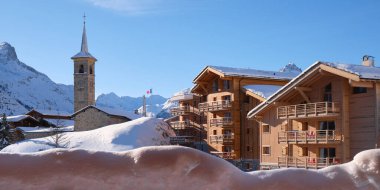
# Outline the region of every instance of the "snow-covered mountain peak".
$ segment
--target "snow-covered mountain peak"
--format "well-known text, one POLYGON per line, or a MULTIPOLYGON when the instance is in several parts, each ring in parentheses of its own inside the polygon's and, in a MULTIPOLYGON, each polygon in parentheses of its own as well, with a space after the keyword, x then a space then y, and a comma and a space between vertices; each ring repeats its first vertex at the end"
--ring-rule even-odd
POLYGON ((302 71, 296 64, 292 63, 288 63, 286 66, 280 69, 280 72, 290 72, 301 73, 302 71))
POLYGON ((10 43, 5 42, 1 42, 0 45, 0 59, 9 60, 16 60, 18 61, 17 55, 14 47, 9 44, 10 43))

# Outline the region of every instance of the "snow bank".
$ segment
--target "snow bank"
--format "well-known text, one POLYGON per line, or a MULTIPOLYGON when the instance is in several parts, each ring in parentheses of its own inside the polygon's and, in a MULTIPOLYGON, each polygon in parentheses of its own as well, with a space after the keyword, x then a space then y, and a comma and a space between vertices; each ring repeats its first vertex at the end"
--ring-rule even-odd
MULTIPOLYGON (((91 150, 110 151, 123 151, 145 146, 168 144, 170 139, 167 135, 174 136, 174 132, 170 128, 167 123, 160 119, 152 118, 141 118, 127 122, 108 126, 97 129, 88 131, 76 132, 69 132, 65 133, 65 141, 69 142, 68 148, 78 148, 91 150)), ((36 152, 53 148, 50 137, 42 138, 25 140, 9 146, 1 150, 1 152, 20 153, 27 153, 36 152)))
POLYGON ((380 150, 373 150, 365 151, 356 156, 353 162, 320 170, 286 169, 245 173, 223 160, 194 149, 177 146, 162 146, 158 147, 146 147, 124 152, 99 152, 75 149, 70 150, 58 149, 30 154, 18 154, 0 153, 0 167, 2 171, 0 175, 0 189, 7 189, 214 189, 328 189, 378 189, 380 183, 379 168, 380 150))

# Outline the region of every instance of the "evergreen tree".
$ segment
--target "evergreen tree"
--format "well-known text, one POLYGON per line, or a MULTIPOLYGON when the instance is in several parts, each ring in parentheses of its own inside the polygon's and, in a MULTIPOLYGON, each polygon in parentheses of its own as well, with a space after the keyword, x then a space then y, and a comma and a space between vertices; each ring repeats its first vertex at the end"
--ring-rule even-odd
POLYGON ((10 132, 9 125, 7 121, 7 119, 5 114, 4 112, 2 119, 0 131, 0 147, 1 149, 9 145, 10 143, 10 132))

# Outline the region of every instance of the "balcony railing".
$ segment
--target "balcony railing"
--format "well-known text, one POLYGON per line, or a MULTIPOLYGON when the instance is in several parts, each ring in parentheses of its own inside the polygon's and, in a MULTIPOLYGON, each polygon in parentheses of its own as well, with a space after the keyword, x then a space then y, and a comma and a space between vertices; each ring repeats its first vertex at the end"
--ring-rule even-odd
POLYGON ((332 116, 337 115, 338 112, 339 114, 339 104, 335 102, 318 102, 316 103, 299 104, 295 105, 281 106, 277 108, 277 118, 279 119, 292 118, 300 118, 315 117, 328 116, 332 116))
POLYGON ((219 101, 216 101, 200 103, 199 106, 199 111, 204 112, 213 111, 226 110, 231 108, 232 106, 232 102, 229 100, 223 100, 219 101))
POLYGON ((194 138, 196 137, 193 136, 177 136, 173 137, 170 137, 170 143, 173 144, 181 144, 192 143, 194 142, 194 138))
POLYGON ((282 157, 278 157, 278 166, 281 167, 288 167, 307 168, 311 168, 318 169, 326 167, 332 165, 340 164, 340 159, 333 157, 322 158, 312 157, 298 157, 284 156, 280 156, 282 157))
POLYGON ((322 143, 320 144, 333 143, 339 142, 342 140, 342 136, 334 130, 319 130, 315 131, 289 131, 279 132, 278 137, 278 141, 281 142, 289 143, 310 144, 317 144, 322 143))
POLYGON ((210 119, 210 126, 223 126, 221 127, 232 125, 232 118, 230 117, 223 117, 221 118, 214 118, 210 119))
POLYGON ((185 129, 190 127, 190 122, 188 121, 177 121, 173 122, 170 122, 171 127, 175 129, 185 129))
POLYGON ((173 116, 189 114, 189 113, 193 113, 198 114, 200 113, 198 108, 197 108, 190 106, 178 106, 180 107, 175 107, 170 109, 170 111, 173 116))
POLYGON ((209 136, 211 144, 212 143, 232 143, 234 139, 234 134, 225 134, 221 135, 211 135, 209 136))
POLYGON ((226 159, 231 159, 231 160, 236 158, 236 154, 233 152, 223 152, 211 151, 210 153, 221 158, 226 159))

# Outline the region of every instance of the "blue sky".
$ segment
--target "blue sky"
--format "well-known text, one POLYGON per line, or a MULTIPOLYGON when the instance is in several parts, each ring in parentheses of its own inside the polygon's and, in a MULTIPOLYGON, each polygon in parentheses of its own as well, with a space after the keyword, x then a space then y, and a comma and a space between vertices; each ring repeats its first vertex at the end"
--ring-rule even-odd
POLYGON ((167 97, 180 90, 192 86, 192 79, 207 65, 213 65, 272 70, 277 70, 289 62, 293 62, 303 69, 318 60, 356 64, 360 64, 361 58, 365 53, 380 58, 380 1, 376 0, 317 0, 265 0, 260 1, 250 0, 65 0, 58 1, 39 0, 1 0, 0 41, 10 42, 16 49, 20 60, 46 74, 57 83, 73 84, 73 64, 70 58, 80 50, 82 27, 82 15, 86 11, 87 19, 87 31, 89 50, 98 60, 96 64, 96 94, 114 92, 119 95, 142 96, 148 88, 153 88, 153 92, 167 97))

